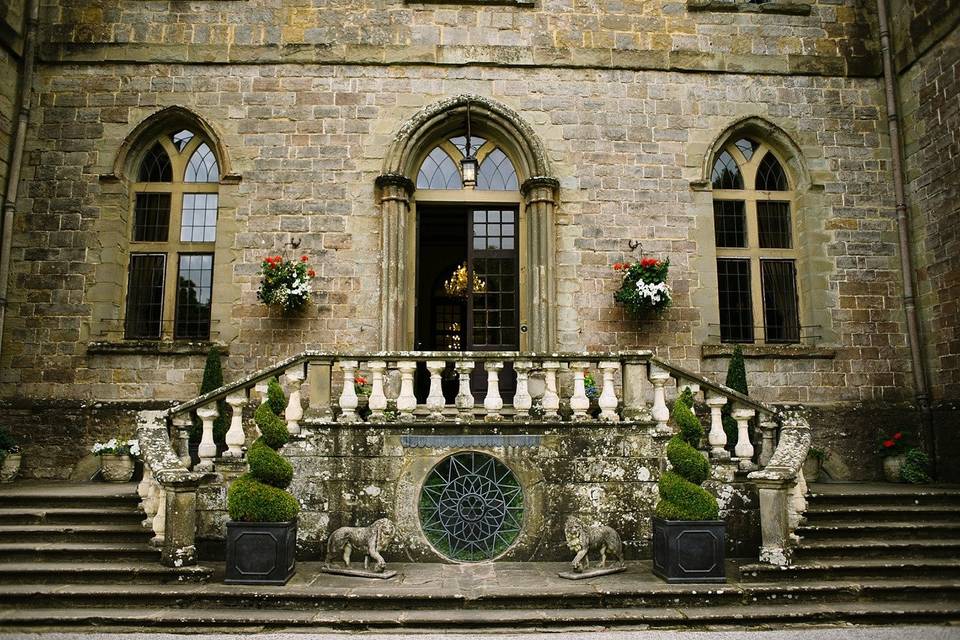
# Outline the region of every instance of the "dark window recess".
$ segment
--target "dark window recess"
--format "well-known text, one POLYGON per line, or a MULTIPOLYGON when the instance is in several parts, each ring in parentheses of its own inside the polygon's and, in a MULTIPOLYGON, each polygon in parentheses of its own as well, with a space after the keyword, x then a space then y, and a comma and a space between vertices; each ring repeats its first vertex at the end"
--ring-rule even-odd
POLYGON ((517 278, 515 245, 516 241, 516 213, 512 210, 473 210, 473 264, 479 290, 473 290, 473 304, 472 329, 473 345, 479 348, 513 348, 517 341, 517 278))
POLYGON ((761 260, 761 271, 763 294, 766 342, 794 343, 800 341, 800 330, 798 312, 795 266, 793 260, 761 260))
POLYGON ((147 153, 140 164, 139 177, 139 182, 172 182, 172 168, 169 157, 160 143, 156 143, 147 153))
POLYGON ((161 334, 165 262, 165 255, 151 254, 133 254, 130 259, 125 326, 125 339, 158 339, 161 334))
POLYGON ((784 191, 788 190, 788 182, 784 171, 780 163, 771 152, 767 152, 760 162, 757 170, 756 185, 756 190, 767 191, 784 191))
POLYGON ((135 218, 133 240, 139 242, 166 242, 168 238, 168 231, 170 215, 171 197, 169 193, 136 193, 135 218))
POLYGON ((210 330, 213 254, 181 254, 179 258, 179 272, 178 270, 174 338, 209 339, 210 330))
POLYGON ((714 200, 715 241, 717 247, 726 248, 739 248, 746 247, 746 224, 745 205, 744 201, 728 200, 714 200))
POLYGON ((754 338, 750 275, 750 262, 746 259, 717 259, 721 341, 726 342, 753 342, 754 338))
POLYGON ((718 157, 714 166, 711 179, 714 189, 744 189, 744 184, 740 170, 735 160, 727 151, 723 151, 718 157))
POLYGON ((766 248, 788 249, 792 247, 790 203, 779 201, 757 201, 759 247, 766 248))

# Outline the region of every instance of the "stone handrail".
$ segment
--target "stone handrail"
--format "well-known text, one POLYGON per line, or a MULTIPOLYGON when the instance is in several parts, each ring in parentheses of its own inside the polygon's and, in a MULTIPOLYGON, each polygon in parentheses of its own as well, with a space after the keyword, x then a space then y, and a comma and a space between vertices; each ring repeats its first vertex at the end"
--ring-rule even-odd
POLYGON ((806 420, 798 414, 791 413, 783 416, 778 445, 764 468, 750 473, 748 477, 758 488, 760 498, 762 541, 759 561, 777 565, 789 565, 791 558, 790 549, 796 527, 800 524, 806 505, 806 485, 801 469, 809 451, 811 440, 810 428, 806 420))
POLYGON ((143 478, 138 487, 146 517, 144 524, 155 531, 152 543, 162 548, 161 561, 164 565, 177 567, 196 564, 195 536, 196 532, 196 490, 209 474, 191 471, 174 451, 171 445, 166 411, 140 411, 137 417, 137 436, 144 465, 143 478))

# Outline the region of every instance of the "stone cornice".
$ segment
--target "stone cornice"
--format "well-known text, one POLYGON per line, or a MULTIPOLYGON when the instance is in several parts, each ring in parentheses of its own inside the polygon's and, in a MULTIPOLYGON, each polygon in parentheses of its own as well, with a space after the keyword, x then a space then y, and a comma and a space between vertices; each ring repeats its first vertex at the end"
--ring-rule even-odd
POLYGON ((545 176, 535 176, 524 181, 520 188, 521 193, 525 196, 532 190, 538 188, 547 188, 552 190, 554 194, 560 189, 560 183, 556 178, 545 176))
POLYGON ((396 173, 385 173, 377 176, 375 180, 375 185, 378 189, 382 189, 386 187, 392 186, 401 187, 409 195, 415 191, 415 183, 408 177, 402 174, 396 173))

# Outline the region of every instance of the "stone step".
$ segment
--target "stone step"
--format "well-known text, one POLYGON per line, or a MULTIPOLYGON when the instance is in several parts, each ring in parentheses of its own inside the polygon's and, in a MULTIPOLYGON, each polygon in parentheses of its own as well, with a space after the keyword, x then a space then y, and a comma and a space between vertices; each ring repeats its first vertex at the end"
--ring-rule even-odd
POLYGON ((956 485, 911 485, 890 483, 884 484, 868 484, 848 483, 846 484, 818 484, 810 485, 808 495, 810 506, 824 506, 833 505, 838 506, 853 505, 857 506, 872 505, 894 508, 898 506, 951 506, 960 507, 960 488, 956 485))
POLYGON ((158 562, 117 561, 113 562, 0 562, 0 584, 57 584, 61 585, 79 583, 119 583, 158 584, 208 580, 212 573, 209 568, 198 566, 172 568, 163 566, 158 562))
POLYGON ((797 562, 814 559, 837 558, 871 558, 914 559, 953 558, 960 557, 960 539, 885 539, 852 538, 836 540, 804 540, 794 551, 797 562))
POLYGON ((29 541, 37 543, 62 542, 147 542, 153 537, 152 531, 137 524, 75 524, 37 525, 5 525, 0 525, 0 543, 9 543, 29 541))
POLYGON ((741 581, 800 580, 836 580, 878 578, 901 578, 905 576, 931 578, 956 579, 960 578, 960 560, 935 558, 929 559, 908 559, 860 558, 850 559, 796 560, 794 564, 786 567, 780 567, 763 564, 749 564, 740 566, 739 571, 741 581))
POLYGON ((139 524, 145 518, 145 514, 137 509, 130 506, 110 508, 102 507, 76 508, 24 507, 0 507, 0 520, 4 525, 25 524, 92 524, 104 522, 109 522, 113 524, 139 524))
POLYGON ((128 561, 159 562, 160 553, 158 549, 143 543, 63 542, 22 542, 20 543, 0 543, 0 556, 3 562, 12 562, 21 563, 29 561, 52 562, 104 561, 128 561))
POLYGON ((911 505, 898 506, 876 505, 811 505, 804 513, 808 523, 813 525, 822 520, 870 522, 881 522, 902 521, 911 522, 932 519, 940 521, 954 521, 960 524, 960 505, 911 505))
POLYGON ((834 622, 867 623, 955 621, 960 619, 960 605, 955 602, 920 603, 891 601, 879 603, 838 603, 833 606, 792 604, 714 607, 671 607, 588 609, 556 609, 359 610, 341 611, 320 610, 237 609, 87 608, 51 609, 24 607, 0 611, 0 629, 51 628, 61 629, 95 625, 99 628, 186 627, 237 631, 244 628, 261 631, 265 629, 304 628, 349 630, 403 628, 413 629, 436 628, 506 628, 510 629, 599 625, 604 626, 643 625, 651 627, 695 627, 730 624, 740 628, 771 624, 782 625, 834 622))
POLYGON ((862 538, 880 539, 909 537, 926 539, 933 538, 960 538, 960 523, 945 521, 899 522, 878 522, 866 523, 830 520, 817 523, 816 525, 804 525, 796 529, 797 535, 806 540, 862 538))
POLYGON ((128 509, 139 504, 140 500, 136 491, 137 483, 58 483, 25 481, 0 486, 0 508, 22 507, 39 509, 56 508, 89 508, 128 509))

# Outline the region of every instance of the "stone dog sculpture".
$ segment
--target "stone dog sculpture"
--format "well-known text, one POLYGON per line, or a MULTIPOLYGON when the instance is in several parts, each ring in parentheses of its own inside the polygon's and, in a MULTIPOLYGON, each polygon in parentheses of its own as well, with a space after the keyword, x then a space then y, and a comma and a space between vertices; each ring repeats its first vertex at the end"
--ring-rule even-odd
POLYGON ((384 571, 386 563, 380 553, 381 548, 385 548, 394 534, 395 526, 389 518, 382 518, 367 527, 342 527, 334 531, 328 540, 325 563, 332 566, 334 556, 341 552, 345 566, 349 569, 352 549, 364 549, 364 570, 368 569, 368 563, 371 558, 375 561, 374 571, 379 573, 384 571))
POLYGON ((608 552, 620 565, 624 564, 621 539, 615 530, 608 526, 597 526, 589 527, 575 516, 569 516, 565 523, 564 532, 567 545, 576 555, 571 563, 574 572, 580 573, 589 568, 589 553, 599 551, 601 568, 605 567, 608 552))

